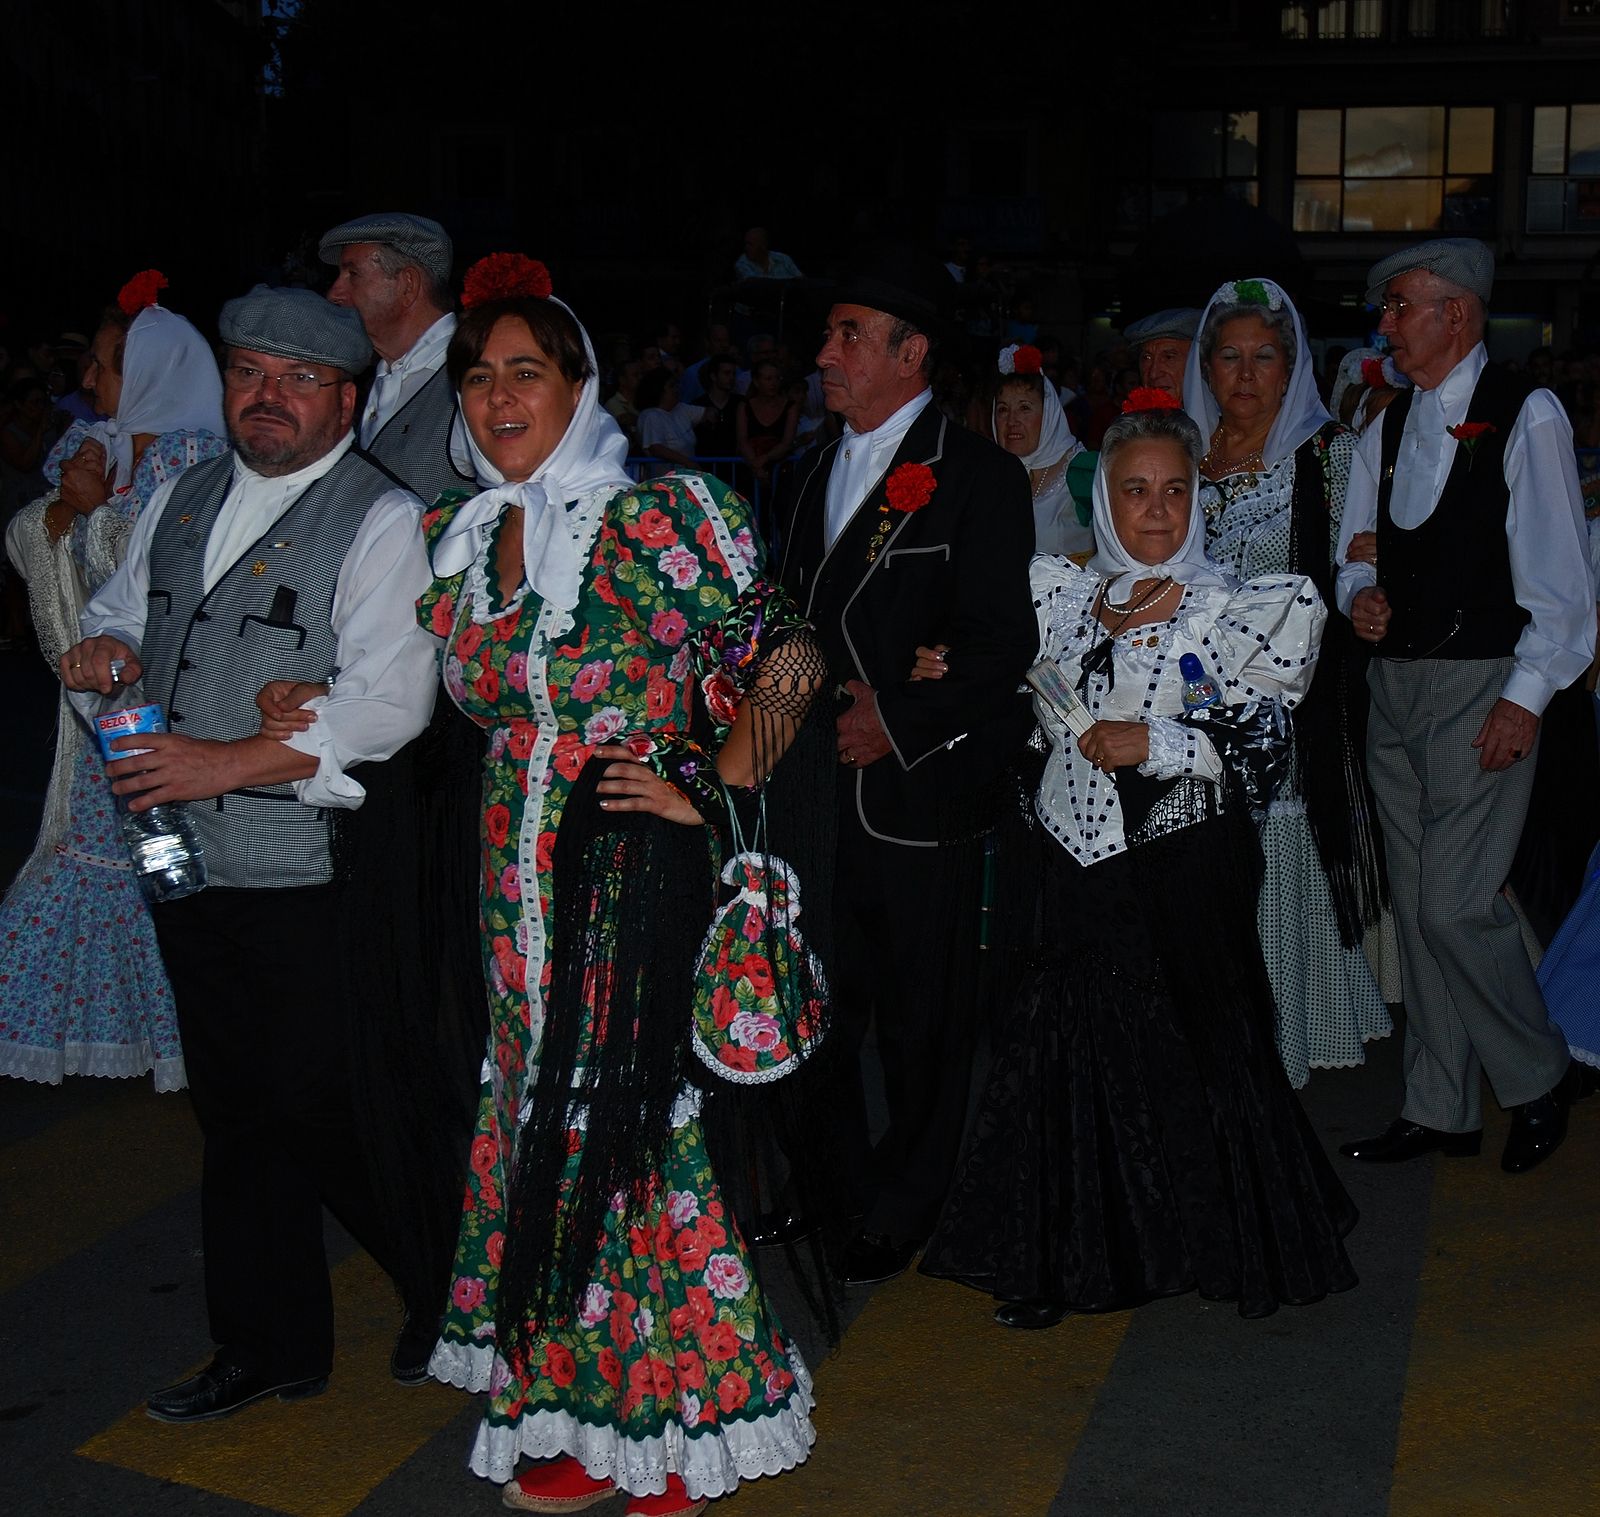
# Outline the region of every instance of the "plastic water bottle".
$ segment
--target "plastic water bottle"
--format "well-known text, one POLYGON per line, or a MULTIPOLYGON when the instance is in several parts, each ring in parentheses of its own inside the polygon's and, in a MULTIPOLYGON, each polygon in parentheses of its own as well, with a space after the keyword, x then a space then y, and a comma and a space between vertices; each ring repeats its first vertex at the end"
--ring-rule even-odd
MULTIPOLYGON (((122 831, 139 884, 148 902, 157 903, 179 899, 206 888, 207 876, 203 850, 196 837, 185 806, 177 803, 160 804, 140 812, 129 811, 126 797, 115 796, 122 831)), ((114 739, 142 733, 166 733, 167 727, 161 705, 147 701, 138 682, 124 684, 120 677, 124 661, 114 660, 111 666, 114 688, 104 699, 94 721, 103 758, 109 761, 137 756, 149 749, 112 750, 114 739)))
POLYGON ((1221 704, 1221 693, 1214 679, 1206 673, 1200 658, 1195 653, 1184 653, 1180 659, 1179 667, 1183 682, 1182 704, 1186 712, 1204 709, 1221 704))

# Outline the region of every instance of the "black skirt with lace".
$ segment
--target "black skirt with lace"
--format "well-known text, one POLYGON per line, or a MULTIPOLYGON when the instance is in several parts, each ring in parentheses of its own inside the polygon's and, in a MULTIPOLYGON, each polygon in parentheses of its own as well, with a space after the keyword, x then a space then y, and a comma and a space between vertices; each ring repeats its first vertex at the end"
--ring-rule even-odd
POLYGON ((1275 1013, 1256 932, 1254 891, 1246 863, 1254 831, 1242 817, 1213 814, 1086 869, 1048 839, 1039 872, 1041 940, 996 1030, 993 1064, 942 1217, 922 1264, 926 1273, 962 1280, 1005 1300, 1054 1299, 1083 1312, 1120 1309, 1193 1289, 1208 1299, 1236 1301, 1243 1316, 1261 1316, 1356 1284, 1342 1241, 1357 1216, 1289 1084, 1274 1044, 1275 1013))

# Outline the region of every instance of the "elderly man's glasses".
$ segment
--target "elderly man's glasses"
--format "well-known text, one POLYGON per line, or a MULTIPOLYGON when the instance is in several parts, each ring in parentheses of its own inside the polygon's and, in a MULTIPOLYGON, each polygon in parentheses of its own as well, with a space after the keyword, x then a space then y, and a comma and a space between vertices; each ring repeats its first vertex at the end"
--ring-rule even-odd
POLYGON ((1415 306, 1436 306, 1445 303, 1443 299, 1435 299, 1414 301, 1398 297, 1386 297, 1379 304, 1378 308, 1381 316, 1389 316, 1398 320, 1415 306))
POLYGON ((227 389, 241 393, 256 392, 266 385, 276 384, 281 394, 299 398, 310 398, 320 389, 339 384, 341 380, 321 381, 315 373, 303 371, 293 371, 278 375, 271 375, 257 368, 243 365, 232 365, 221 370, 227 389))

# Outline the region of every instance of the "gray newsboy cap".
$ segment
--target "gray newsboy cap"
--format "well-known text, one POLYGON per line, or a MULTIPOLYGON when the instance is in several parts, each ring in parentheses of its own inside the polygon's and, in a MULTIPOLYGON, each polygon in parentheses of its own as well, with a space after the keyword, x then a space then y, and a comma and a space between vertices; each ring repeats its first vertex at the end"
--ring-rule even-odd
POLYGON ((1149 315, 1127 326, 1123 333, 1124 340, 1133 344, 1164 338, 1191 341, 1195 339, 1202 312, 1194 308, 1168 308, 1149 315))
POLYGON ((358 243, 384 244, 394 248, 444 284, 450 281, 453 252, 451 239, 440 224, 430 219, 403 212, 371 213, 338 225, 324 234, 319 245, 319 255, 324 262, 338 266, 341 248, 358 243))
POLYGON ((1493 249, 1481 241, 1468 238, 1449 238, 1424 243, 1391 255, 1379 261, 1369 271, 1366 298, 1370 305, 1381 305, 1387 284, 1399 275, 1418 270, 1428 272, 1468 290, 1487 302, 1493 288, 1495 265, 1493 249))
POLYGON ((273 289, 263 284, 224 304, 219 319, 219 332, 226 345, 279 357, 328 365, 356 375, 371 362, 372 348, 358 313, 352 308, 336 306, 310 290, 299 288, 273 289))

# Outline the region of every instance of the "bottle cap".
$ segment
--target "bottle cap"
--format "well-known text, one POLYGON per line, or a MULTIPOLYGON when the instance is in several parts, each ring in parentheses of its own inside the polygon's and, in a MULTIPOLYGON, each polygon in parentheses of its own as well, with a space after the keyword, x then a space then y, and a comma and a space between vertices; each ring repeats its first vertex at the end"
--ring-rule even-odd
POLYGON ((1181 656, 1179 663, 1180 673, 1185 681, 1192 681, 1204 678, 1205 674, 1204 667, 1198 656, 1193 653, 1186 653, 1181 656))

